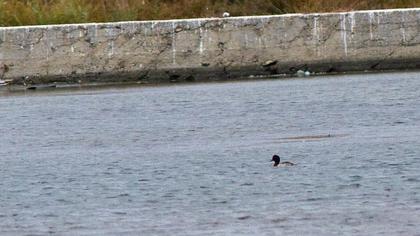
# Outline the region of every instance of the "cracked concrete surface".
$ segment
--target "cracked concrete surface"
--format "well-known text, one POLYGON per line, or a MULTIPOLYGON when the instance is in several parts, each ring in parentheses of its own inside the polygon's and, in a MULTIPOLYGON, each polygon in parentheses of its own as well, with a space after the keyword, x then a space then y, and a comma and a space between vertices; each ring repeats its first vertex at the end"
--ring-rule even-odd
POLYGON ((395 10, 365 11, 342 13, 314 14, 294 14, 274 16, 241 17, 159 21, 37 26, 0 28, 0 75, 5 79, 12 79, 17 84, 30 84, 58 82, 71 83, 108 82, 131 82, 150 83, 219 80, 257 75, 290 74, 294 73, 299 69, 307 69, 319 73, 376 70, 416 69, 420 67, 420 9, 399 9, 395 10))

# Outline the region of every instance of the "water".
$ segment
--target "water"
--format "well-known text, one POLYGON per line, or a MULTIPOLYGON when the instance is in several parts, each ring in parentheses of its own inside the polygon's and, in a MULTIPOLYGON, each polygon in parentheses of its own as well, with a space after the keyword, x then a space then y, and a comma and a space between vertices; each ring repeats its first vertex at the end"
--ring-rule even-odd
POLYGON ((281 235, 419 235, 420 207, 420 82, 418 73, 390 74, 358 75, 302 79, 186 85, 177 86, 90 90, 53 90, 49 92, 16 93, 0 92, 0 122, 1 126, 0 147, 0 235, 281 235), (294 168, 271 168, 269 161, 273 154, 279 154, 283 159, 297 163, 294 168))

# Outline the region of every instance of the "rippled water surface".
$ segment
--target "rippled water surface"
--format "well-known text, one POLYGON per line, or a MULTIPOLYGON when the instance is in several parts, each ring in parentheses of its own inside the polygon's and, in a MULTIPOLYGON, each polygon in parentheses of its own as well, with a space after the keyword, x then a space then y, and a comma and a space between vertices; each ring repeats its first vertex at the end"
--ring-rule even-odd
POLYGON ((90 90, 55 90, 48 92, 14 93, 0 90, 0 235, 295 235, 420 235, 420 73, 400 73, 393 74, 359 75, 301 79, 133 88, 90 90), (272 168, 269 162, 273 154, 279 154, 284 159, 298 164, 290 168, 272 168))

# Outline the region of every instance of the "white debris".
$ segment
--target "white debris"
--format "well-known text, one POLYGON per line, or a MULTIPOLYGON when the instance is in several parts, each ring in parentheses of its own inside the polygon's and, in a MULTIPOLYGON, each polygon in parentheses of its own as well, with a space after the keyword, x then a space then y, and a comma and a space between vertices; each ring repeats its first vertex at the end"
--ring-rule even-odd
POLYGON ((4 80, 0 80, 0 86, 7 86, 8 85, 10 81, 4 80))
POLYGON ((298 70, 296 73, 297 77, 309 77, 311 74, 311 72, 307 70, 306 71, 302 70, 298 70))

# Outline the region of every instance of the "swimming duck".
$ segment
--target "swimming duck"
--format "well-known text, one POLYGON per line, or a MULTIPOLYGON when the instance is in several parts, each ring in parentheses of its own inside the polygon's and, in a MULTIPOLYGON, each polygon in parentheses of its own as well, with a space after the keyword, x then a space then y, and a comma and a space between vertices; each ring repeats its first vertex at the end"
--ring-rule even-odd
POLYGON ((273 162, 274 160, 274 162, 273 166, 276 167, 283 167, 296 165, 294 163, 286 161, 287 162, 280 162, 280 157, 278 155, 274 155, 272 158, 271 162, 273 162))

